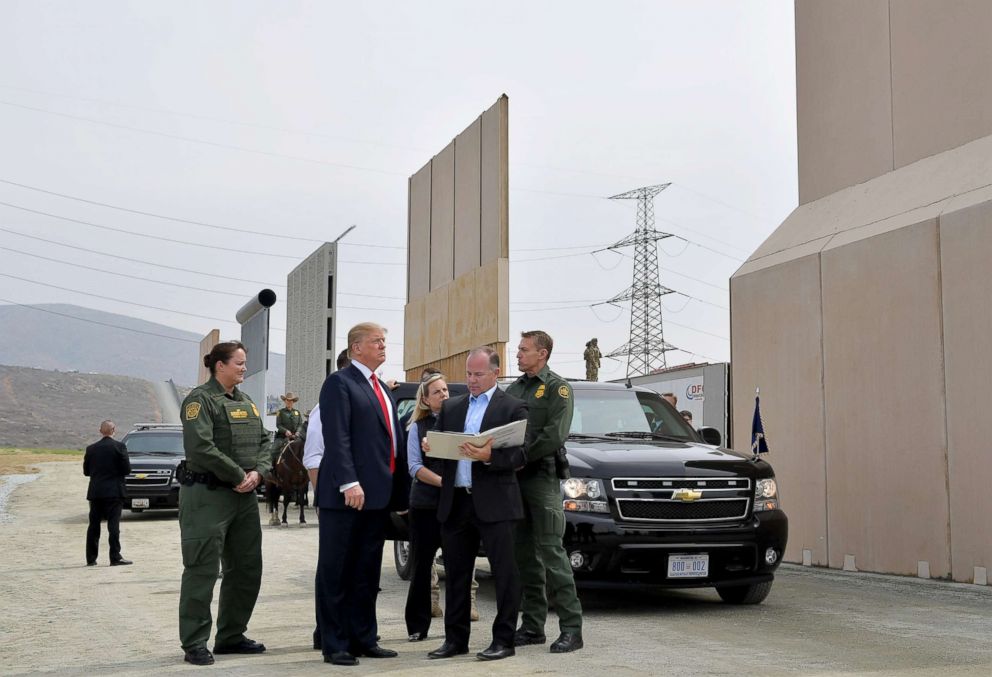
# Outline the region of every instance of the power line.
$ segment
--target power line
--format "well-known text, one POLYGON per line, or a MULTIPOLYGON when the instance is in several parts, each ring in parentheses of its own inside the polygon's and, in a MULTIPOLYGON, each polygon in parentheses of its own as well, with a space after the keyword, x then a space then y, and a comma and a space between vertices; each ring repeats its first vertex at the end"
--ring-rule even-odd
POLYGON ((184 285, 156 280, 138 276, 88 266, 76 263, 30 253, 8 247, 0 246, 0 250, 7 251, 52 262, 121 277, 168 286, 203 292, 244 298, 245 294, 237 292, 229 292, 184 285))
POLYGON ((213 245, 170 238, 131 231, 126 229, 113 227, 33 209, 6 202, 0 200, 0 205, 39 215, 96 228, 134 236, 188 246, 232 252, 242 254, 249 254, 286 259, 299 260, 299 255, 285 255, 213 245))
POLYGON ((25 105, 0 99, 0 104, 31 111, 124 130, 214 147, 271 157, 294 160, 308 163, 393 176, 403 176, 403 172, 398 172, 343 163, 337 163, 323 160, 248 148, 232 144, 228 144, 174 134, 167 133, 80 116, 25 105))
POLYGON ((190 343, 199 344, 199 340, 188 339, 131 328, 70 315, 54 311, 12 301, 8 299, 0 298, 0 301, 10 304, 41 312, 47 313, 81 321, 131 332, 184 342, 190 343))
POLYGON ((235 281, 259 284, 271 287, 285 288, 287 286, 274 283, 250 279, 240 278, 205 272, 153 262, 85 248, 76 245, 72 245, 0 227, 0 232, 6 232, 14 235, 76 250, 140 264, 182 272, 235 281))
POLYGON ((220 318, 181 311, 126 300, 122 299, 79 290, 30 279, 6 273, 0 273, 0 276, 18 280, 29 283, 91 297, 144 308, 172 313, 196 318, 233 324, 238 324, 237 320, 228 320, 220 318))

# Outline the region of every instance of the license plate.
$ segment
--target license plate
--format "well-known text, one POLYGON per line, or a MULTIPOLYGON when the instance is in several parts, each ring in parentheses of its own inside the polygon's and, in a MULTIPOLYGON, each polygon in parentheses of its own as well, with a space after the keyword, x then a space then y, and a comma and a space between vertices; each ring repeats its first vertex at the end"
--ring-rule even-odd
POLYGON ((708 554, 683 555, 670 555, 668 562, 668 578, 704 578, 708 576, 708 567, 709 559, 708 554))
POLYGON ((131 500, 131 508, 149 508, 150 500, 146 498, 135 498, 131 500))

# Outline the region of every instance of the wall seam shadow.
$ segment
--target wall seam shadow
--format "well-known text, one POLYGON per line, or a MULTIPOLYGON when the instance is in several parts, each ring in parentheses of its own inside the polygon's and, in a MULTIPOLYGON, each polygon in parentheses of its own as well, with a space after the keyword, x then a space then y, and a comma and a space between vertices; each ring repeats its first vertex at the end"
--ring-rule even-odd
POLYGON ((937 280, 937 299, 939 310, 939 344, 940 366, 942 377, 941 381, 943 401, 944 466, 945 493, 947 504, 946 541, 948 563, 948 575, 954 581, 954 570, 950 473, 950 458, 947 398, 946 341, 945 332, 945 315, 942 272, 941 214, 935 218, 935 224, 937 280))

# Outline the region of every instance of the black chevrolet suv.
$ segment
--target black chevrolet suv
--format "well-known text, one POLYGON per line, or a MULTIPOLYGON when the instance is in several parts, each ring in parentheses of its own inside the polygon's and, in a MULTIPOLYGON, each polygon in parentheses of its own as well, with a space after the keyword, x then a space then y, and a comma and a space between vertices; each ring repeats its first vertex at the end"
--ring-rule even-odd
POLYGON ((138 423, 122 440, 127 447, 132 471, 125 479, 126 492, 125 507, 136 513, 148 509, 178 509, 179 484, 175 477, 175 468, 184 457, 182 426, 178 424, 138 423))
MULTIPOLYGON (((780 506, 773 468, 765 460, 720 447, 719 432, 714 429, 692 430, 673 407, 652 390, 619 384, 575 381, 573 385, 575 411, 566 448, 572 477, 560 483, 567 524, 563 540, 578 584, 588 587, 639 586, 714 587, 725 602, 740 604, 758 604, 766 598, 787 543, 788 521, 780 506)), ((402 570, 402 546, 396 547, 397 567, 402 570)))

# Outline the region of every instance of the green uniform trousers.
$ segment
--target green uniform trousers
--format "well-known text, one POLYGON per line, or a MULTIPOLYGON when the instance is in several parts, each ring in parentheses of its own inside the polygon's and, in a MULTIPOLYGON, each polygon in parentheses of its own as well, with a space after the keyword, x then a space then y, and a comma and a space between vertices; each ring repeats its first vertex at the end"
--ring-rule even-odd
POLYGON ((543 634, 548 612, 549 595, 559 617, 560 632, 582 633, 582 613, 568 556, 562 542, 565 525, 559 480, 549 469, 541 468, 535 475, 519 480, 526 518, 518 523, 515 530, 515 553, 522 586, 521 613, 521 628, 536 633, 543 634))
POLYGON ((242 494, 227 488, 209 489, 204 483, 180 487, 179 516, 183 565, 179 609, 179 631, 182 648, 187 651, 197 647, 205 647, 209 638, 212 620, 210 607, 219 569, 223 566, 223 575, 220 591, 215 647, 236 644, 242 640, 259 593, 262 572, 261 529, 257 498, 254 492, 242 494))

